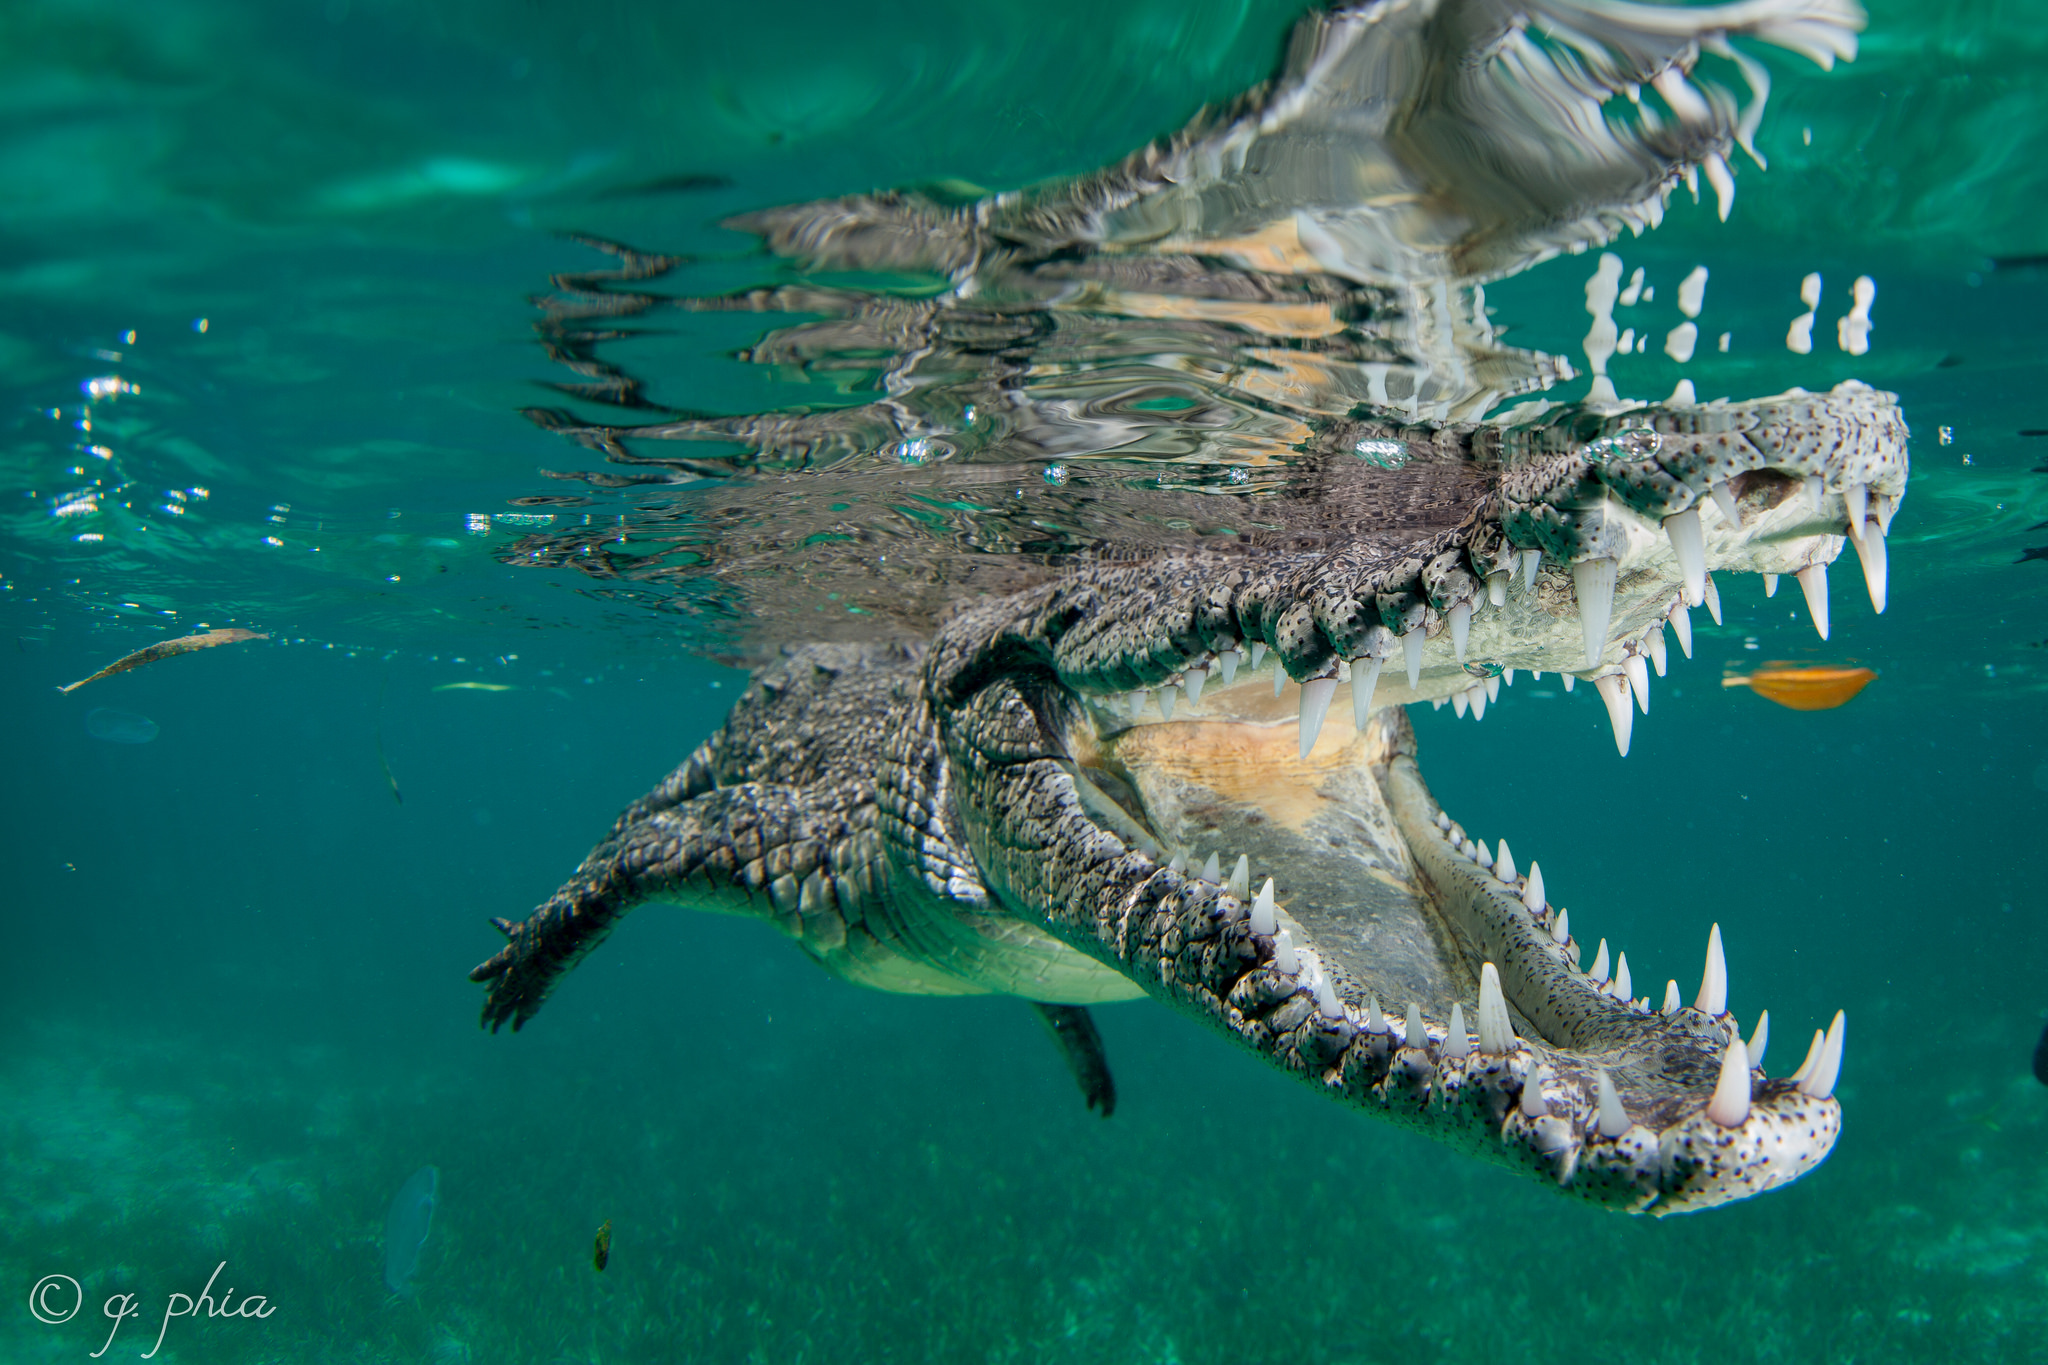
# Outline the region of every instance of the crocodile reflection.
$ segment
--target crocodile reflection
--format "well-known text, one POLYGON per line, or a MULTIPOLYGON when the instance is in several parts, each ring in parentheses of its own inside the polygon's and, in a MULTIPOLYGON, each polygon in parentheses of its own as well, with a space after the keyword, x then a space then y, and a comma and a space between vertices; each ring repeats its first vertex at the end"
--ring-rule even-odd
POLYGON ((622 817, 571 878, 471 974, 489 985, 485 1023, 521 1025, 630 907, 650 900, 767 918, 830 972, 883 990, 1008 993, 1040 1006, 1090 1099, 1107 1114, 1115 1096, 1087 1006, 1147 994, 1206 1022, 1331 1095, 1600 1203, 1658 1214, 1711 1206, 1793 1180, 1826 1157, 1839 1127, 1840 1014, 1789 1076, 1764 1071, 1769 1017, 1738 1029, 1716 925, 1697 992, 1636 995, 1626 955, 1586 949, 1532 861, 1469 836, 1428 794, 1402 707, 1423 700, 1480 713, 1524 670, 1596 687, 1623 753, 1672 638, 1689 655, 1692 610, 1719 612, 1715 573, 1795 574, 1825 630, 1828 565, 1853 544, 1875 607, 1886 595, 1885 535, 1906 485, 1905 427, 1894 399, 1857 383, 1741 401, 1547 400, 1572 365, 1504 342, 1485 306, 1486 281, 1657 223, 1673 190, 1703 177, 1725 218, 1769 85, 1738 37, 1828 61, 1852 55, 1861 13, 1836 0, 1675 9, 1592 1, 1391 0, 1302 19, 1273 80, 1116 165, 1080 179, 967 201, 920 189, 769 210, 733 221, 765 243, 764 284, 724 294, 688 292, 689 261, 595 241, 615 268, 557 276, 539 327, 572 401, 527 415, 604 456, 604 468, 556 474, 587 489, 525 501, 594 513, 517 539, 506 562, 578 569, 597 593, 687 618, 693 648, 763 665, 723 729, 622 817), (675 411, 615 359, 636 334, 712 312, 771 319, 736 357, 819 395, 809 406, 733 415, 675 411))

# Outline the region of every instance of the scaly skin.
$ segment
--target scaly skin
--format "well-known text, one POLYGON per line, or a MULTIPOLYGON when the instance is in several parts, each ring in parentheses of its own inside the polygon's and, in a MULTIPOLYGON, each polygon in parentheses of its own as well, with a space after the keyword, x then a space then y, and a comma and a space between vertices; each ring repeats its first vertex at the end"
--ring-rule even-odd
POLYGON ((677 265, 620 247, 617 272, 558 278, 543 331, 579 397, 650 408, 640 383, 595 356, 615 319, 664 307, 824 316, 764 335, 743 357, 878 393, 859 405, 606 426, 553 410, 529 415, 644 475, 574 474, 594 487, 715 475, 729 485, 635 513, 634 531, 661 554, 613 553, 627 528, 592 523, 519 540, 506 561, 572 567, 599 579, 717 587, 722 614, 781 641, 818 619, 785 574, 833 580, 839 628, 898 638, 795 646, 758 673, 721 732, 621 818, 569 881, 471 975, 489 986, 483 1022, 519 1028, 629 908, 651 900, 768 919, 831 972, 881 990, 1006 993, 1038 1004, 1091 1104, 1108 1115, 1115 1095, 1087 1005, 1148 994, 1333 1096, 1602 1205, 1659 1214, 1704 1208, 1791 1181, 1825 1158, 1838 1131, 1839 1032, 1789 1079, 1749 1066, 1721 985, 1656 1010, 1585 955, 1531 867, 1507 875, 1429 797, 1403 705, 1482 705, 1515 669, 1563 673, 1600 689, 1626 754, 1632 687, 1647 703, 1648 663, 1713 595, 1711 571, 1795 574, 1824 603, 1826 567, 1853 541, 1882 610, 1885 530, 1906 488, 1906 428, 1894 398, 1856 383, 1739 403, 1534 402, 1482 421, 1504 401, 1572 376, 1565 361, 1503 347, 1468 284, 1659 219, 1665 197, 1694 171, 1732 197, 1724 159, 1762 110, 1687 81, 1706 50, 1752 74, 1729 34, 1848 57, 1861 14, 1844 0, 1665 9, 1581 0, 1383 0, 1304 19, 1274 80, 1099 174, 957 206, 899 193, 772 210, 738 221, 797 267, 937 274, 944 286, 912 297, 804 278, 708 299, 610 292, 677 265), (924 541, 851 516, 911 496, 924 541), (1601 101, 1652 85, 1669 113, 1610 120, 1601 101), (642 455, 641 441, 724 442, 741 455, 642 455), (797 480, 824 471, 835 497, 807 499, 797 480), (764 516, 760 490, 799 491, 764 516), (1250 883, 1223 876, 1241 852, 1250 883))

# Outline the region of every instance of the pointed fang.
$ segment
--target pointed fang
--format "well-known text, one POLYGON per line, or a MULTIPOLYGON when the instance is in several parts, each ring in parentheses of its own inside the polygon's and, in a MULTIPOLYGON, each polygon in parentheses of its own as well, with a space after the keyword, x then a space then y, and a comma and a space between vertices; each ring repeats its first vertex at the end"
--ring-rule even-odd
POLYGON ((1616 962, 1614 980, 1611 987, 1612 994, 1618 999, 1627 1002, 1632 998, 1632 979, 1625 951, 1619 953, 1616 962))
POLYGON ((1611 619, 1616 579, 1617 563, 1611 559, 1593 559, 1573 564, 1572 571, 1579 608, 1586 653, 1586 668, 1597 667, 1605 650, 1607 633, 1611 619))
POLYGON ((1814 626, 1821 639, 1825 641, 1829 635, 1829 606, 1826 568, 1825 564, 1812 564, 1798 571, 1797 577, 1804 594, 1814 626))
POLYGON ((1184 672, 1185 686, 1189 705, 1198 704, 1207 677, 1206 670, 1199 668, 1190 668, 1184 672))
POLYGON ((1422 625, 1417 625, 1402 636, 1409 687, 1413 690, 1418 687, 1425 634, 1422 625))
POLYGON ((1515 1039, 1497 969, 1490 961, 1482 964, 1479 988, 1477 1019, 1478 1047, 1483 1054, 1502 1055, 1512 1050, 1515 1039))
POLYGON ((1461 664, 1465 662, 1473 604, 1468 600, 1459 602, 1449 609, 1448 616, 1456 661, 1461 664))
POLYGON ((1689 612, 1682 600, 1674 609, 1669 618, 1682 650, 1687 660, 1693 658, 1693 637, 1689 612))
POLYGON ((1751 1081, 1748 1051, 1744 1041, 1738 1036, 1730 1042, 1725 1052, 1716 1086, 1705 1112, 1708 1118, 1723 1127, 1730 1128, 1740 1127, 1748 1118, 1751 1105, 1751 1081))
POLYGON ((1727 1012, 1727 973, 1721 933, 1717 922, 1710 929, 1702 982, 1695 1002, 1696 1008, 1711 1016, 1719 1016, 1727 1012))
POLYGON ((1274 934, 1273 961, 1274 969, 1283 974, 1291 976, 1299 974, 1300 962, 1289 931, 1283 929, 1274 934))
POLYGON ((1524 888, 1522 900, 1525 906, 1532 915, 1540 915, 1545 905, 1545 889, 1539 863, 1532 861, 1524 888))
POLYGON ((1866 526, 1866 534, 1852 540, 1860 558, 1867 587, 1875 613, 1882 614, 1886 608, 1888 593, 1888 561, 1886 540, 1882 532, 1873 532, 1866 526))
POLYGON ((1621 1136, 1631 1125, 1610 1077, 1604 1069, 1596 1070, 1596 1086, 1598 1101, 1597 1129, 1600 1135, 1611 1139, 1621 1136))
POLYGON ((1773 573, 1764 573, 1763 580, 1766 598, 1774 598, 1779 586, 1780 575, 1773 573))
POLYGON ((1739 507, 1730 484, 1726 480, 1713 483, 1709 491, 1717 507, 1731 529, 1739 529, 1742 525, 1739 507))
POLYGON ((1767 1010, 1762 1012, 1747 1045, 1751 1066, 1762 1070, 1769 1039, 1769 1016, 1767 1010))
POLYGON ((1606 705, 1614 731, 1615 740, 1619 754, 1626 758, 1629 748, 1633 716, 1628 686, 1621 674, 1610 674, 1594 680, 1595 686, 1606 705))
POLYGON ((1830 1097, 1837 1082, 1842 1059, 1845 1016, 1843 1012, 1838 1011, 1825 1034, 1818 1057, 1814 1061, 1811 1070, 1799 1084, 1800 1091, 1812 1098, 1823 1099, 1830 1097))
POLYGON ((1704 589, 1705 601, 1711 617, 1716 625, 1721 625, 1723 620, 1721 602, 1715 582, 1710 574, 1704 579, 1704 589))
POLYGON ((1568 910, 1560 908, 1550 929, 1552 941, 1561 946, 1567 945, 1570 941, 1570 934, 1568 910))
POLYGON ((1676 980, 1667 980, 1667 987, 1660 1013, 1667 1016, 1675 1014, 1682 1008, 1682 1000, 1676 980))
POLYGON ((1609 978, 1610 966, 1610 955, 1607 941, 1603 938, 1599 943, 1593 964, 1588 974, 1591 980, 1604 985, 1609 978))
POLYGON ((1499 843, 1493 867, 1494 874, 1503 883, 1512 885, 1517 879, 1518 871, 1506 840, 1502 839, 1499 843))
POLYGON ((1233 683, 1240 656, 1236 649, 1225 649, 1219 653, 1218 664, 1223 684, 1227 687, 1233 683))
POLYGON ((1644 714, 1648 714, 1649 694, 1649 674, 1647 660, 1640 654, 1629 654, 1623 660, 1624 674, 1638 706, 1644 714))
POLYGON ((1446 1056, 1462 1058, 1471 1055, 1472 1043, 1464 1023, 1461 1003, 1454 1002, 1452 1006, 1449 1027, 1443 1050, 1446 1056))
POLYGON ((1418 1003, 1410 1001, 1404 1022, 1403 1043, 1405 1047, 1426 1049, 1429 1041, 1426 1026, 1418 1003))
POLYGON ((1550 1111, 1543 1094, 1543 1086, 1548 1081, 1550 1073, 1547 1067, 1537 1066, 1531 1069, 1525 1080, 1520 1102, 1521 1113, 1527 1118, 1536 1119, 1546 1117, 1550 1111))
POLYGON ((1374 694, 1383 663, 1379 658, 1353 660, 1351 689, 1355 727, 1362 731, 1370 718, 1374 694))
POLYGON ((1537 577, 1542 555, 1539 550, 1526 550, 1522 556, 1522 567, 1525 593, 1532 591, 1537 577))
POLYGON ((1168 685, 1160 688, 1157 693, 1159 708, 1162 716, 1166 721, 1172 719, 1179 693, 1175 687, 1168 685))
POLYGON ((1249 894, 1249 871, 1247 855, 1239 855, 1226 885, 1226 891, 1241 900, 1249 894))
POLYGON ((1334 676, 1307 680, 1301 687, 1300 728, 1300 758, 1306 759, 1316 742, 1339 682, 1334 676))
POLYGON ((1696 506, 1663 519, 1663 526, 1671 543, 1680 569, 1684 599, 1688 605, 1702 605, 1704 598, 1704 584, 1706 569, 1704 539, 1698 510, 1696 506))
POLYGON ((1251 932, 1257 935, 1272 935, 1277 930, 1277 917, 1273 879, 1268 878, 1260 890, 1253 904, 1250 920, 1251 932))
POLYGON ((1825 1033, 1820 1030, 1815 1030, 1809 1051, 1799 1067, 1789 1079, 1797 1085, 1803 1085, 1813 1071, 1825 1049, 1825 1033))
POLYGON ((1200 879, 1213 885, 1220 885, 1220 860, 1218 852, 1212 852, 1205 861, 1200 872, 1200 879))

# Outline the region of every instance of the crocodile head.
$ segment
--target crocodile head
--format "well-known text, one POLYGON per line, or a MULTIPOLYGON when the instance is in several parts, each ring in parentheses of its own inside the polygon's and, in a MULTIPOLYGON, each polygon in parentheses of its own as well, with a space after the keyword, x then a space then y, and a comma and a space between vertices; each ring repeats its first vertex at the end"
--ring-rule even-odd
MULTIPOLYGON (((1829 567, 1852 544, 1874 606, 1885 606, 1885 534, 1906 484, 1906 429, 1894 399, 1857 383, 1740 402, 1620 399, 1593 346, 1593 393, 1566 405, 1531 396, 1575 375, 1568 361, 1502 344, 1475 281, 1657 221, 1674 186, 1704 171, 1727 216, 1730 149, 1749 144, 1767 81, 1729 37, 1746 34, 1824 60, 1853 54, 1854 8, 1827 0, 1672 10, 1587 0, 1387 2, 1304 19, 1274 82, 1093 177, 962 204, 912 192, 797 206, 739 220, 794 269, 775 284, 720 295, 654 292, 684 262, 613 247, 620 269, 558 278, 541 329, 575 399, 657 410, 645 384, 598 354, 629 320, 669 311, 799 314, 737 355, 835 395, 834 402, 734 416, 667 410, 631 426, 536 408, 530 417, 633 469, 560 475, 629 497, 617 513, 526 536, 499 552, 508 563, 580 569, 599 595, 687 615, 708 652, 755 658, 795 639, 890 637, 915 667, 880 761, 879 826, 937 903, 969 904, 1107 969, 1075 1001, 1143 991, 1220 1028, 1313 1086, 1601 1203, 1658 1214, 1703 1208, 1793 1180, 1825 1157, 1839 1131, 1840 1015, 1790 1075, 1766 1073, 1767 1021, 1738 1030, 1715 926, 1697 991, 1636 990, 1626 960, 1548 901, 1538 862, 1471 836, 1430 797, 1403 708, 1422 702, 1481 713, 1525 672, 1597 689, 1622 752, 1673 647, 1690 655, 1693 611, 1719 612, 1715 574, 1794 575, 1825 637, 1829 567), (1749 107, 1695 73, 1705 52, 1750 79, 1749 107)), ((524 1019, 551 979, 515 980, 541 929, 478 971, 499 980, 487 1020, 524 1019)), ((588 935, 578 930, 548 960, 573 961, 588 935)), ((707 791, 709 765, 670 795, 707 791)), ((1611 309, 1618 261, 1598 273, 1611 309)))

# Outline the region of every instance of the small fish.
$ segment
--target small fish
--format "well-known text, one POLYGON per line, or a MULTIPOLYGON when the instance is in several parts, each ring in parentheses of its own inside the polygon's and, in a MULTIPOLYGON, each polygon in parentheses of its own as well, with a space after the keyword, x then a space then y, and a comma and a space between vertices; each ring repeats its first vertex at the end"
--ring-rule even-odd
POLYGON ((1868 668, 1832 666, 1799 667, 1788 663, 1770 662, 1747 676, 1727 675, 1721 680, 1724 688, 1747 687, 1760 696, 1793 710, 1812 711, 1839 707, 1852 699, 1878 675, 1868 668))
POLYGON ((62 693, 70 693, 89 683, 178 654, 238 642, 269 639, 270 635, 239 628, 222 628, 159 642, 129 654, 88 677, 58 689, 62 693))
POLYGON ((594 1246, 593 1263, 596 1271, 603 1272, 608 1264, 612 1232, 612 1220, 606 1219, 597 1232, 594 1246))
POLYGON ((490 683, 475 681, 465 681, 439 685, 433 688, 434 693, 455 690, 465 690, 497 693, 517 690, 515 685, 490 683))

